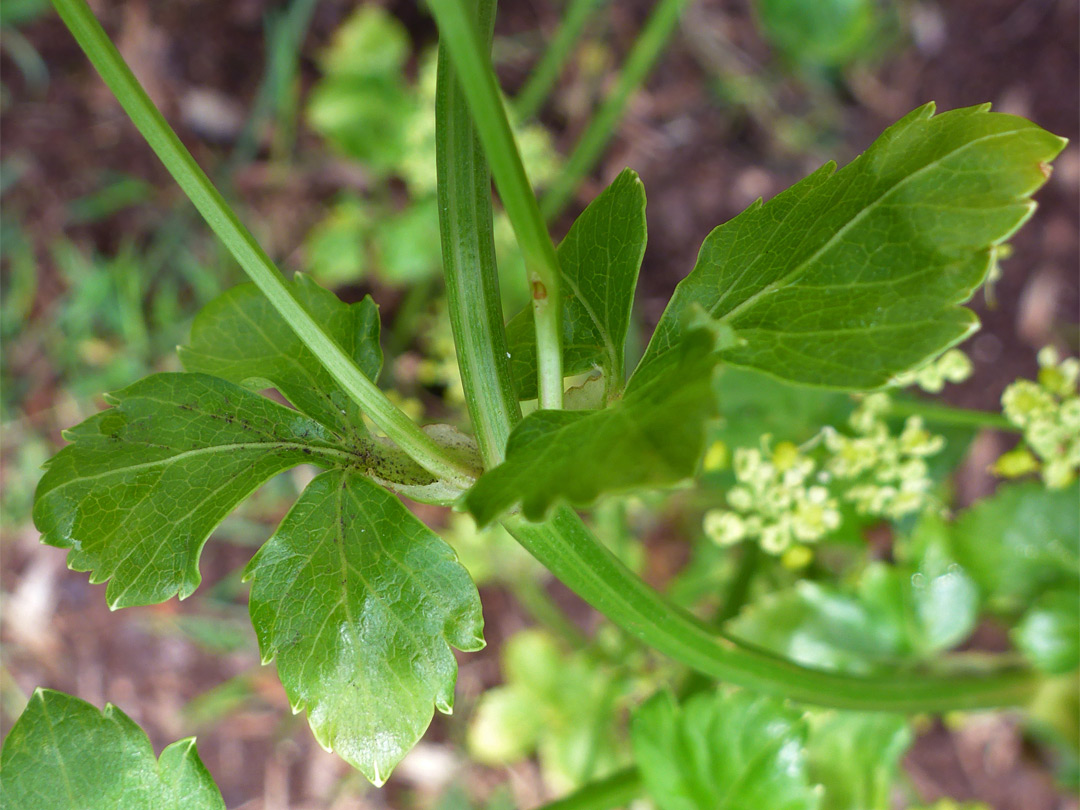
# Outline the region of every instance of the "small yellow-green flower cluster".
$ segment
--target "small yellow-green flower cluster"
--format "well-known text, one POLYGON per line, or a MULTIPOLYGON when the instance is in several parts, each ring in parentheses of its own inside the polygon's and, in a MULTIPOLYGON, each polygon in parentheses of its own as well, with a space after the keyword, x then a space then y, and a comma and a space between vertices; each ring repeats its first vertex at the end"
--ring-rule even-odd
POLYGON ((1018 380, 1007 388, 1002 397, 1002 408, 1007 419, 1023 431, 1024 442, 998 459, 993 471, 1005 477, 1016 477, 1039 470, 1046 486, 1053 489, 1063 488, 1075 480, 1080 469, 1080 397, 1077 386, 1080 375, 1080 360, 1073 358, 1061 360, 1056 349, 1048 345, 1037 354, 1040 368, 1037 381, 1018 380))
POLYGON ((895 378, 894 383, 900 387, 906 387, 913 384, 930 393, 938 393, 943 390, 946 382, 959 383, 968 379, 973 371, 972 362, 964 352, 958 349, 950 349, 938 358, 919 369, 903 373, 895 378))
POLYGON ((884 417, 891 405, 887 394, 877 393, 867 396, 851 416, 849 422, 856 435, 846 436, 831 428, 823 430, 824 445, 830 454, 825 466, 828 473, 838 479, 852 483, 845 492, 844 499, 853 503, 859 512, 895 520, 922 509, 930 502, 932 485, 926 458, 937 454, 944 446, 944 437, 930 433, 924 426, 921 417, 908 417, 899 436, 892 436, 884 417))
POLYGON ((814 542, 840 526, 840 516, 836 501, 826 487, 812 482, 816 463, 789 442, 780 443, 771 453, 766 440, 761 450, 750 448, 737 448, 734 455, 734 472, 739 483, 728 492, 727 501, 732 510, 713 510, 705 515, 704 530, 717 543, 726 545, 757 537, 764 551, 779 555, 797 543, 814 542))
MULTIPOLYGON (((755 538, 768 553, 785 555, 823 538, 840 526, 839 501, 851 502, 859 512, 895 520, 921 510, 932 502, 932 481, 926 459, 944 448, 944 437, 929 433, 920 417, 908 417, 899 435, 892 435, 884 418, 890 407, 890 397, 881 393, 868 395, 853 412, 849 421, 853 436, 827 426, 802 449, 786 441, 770 450, 767 436, 760 449, 736 448, 732 461, 737 484, 727 494, 727 509, 714 509, 705 514, 703 529, 710 538, 724 546, 755 538), (809 455, 816 447, 826 451, 820 462, 809 455)), ((722 453, 714 447, 707 455, 706 466, 720 458, 722 453)))

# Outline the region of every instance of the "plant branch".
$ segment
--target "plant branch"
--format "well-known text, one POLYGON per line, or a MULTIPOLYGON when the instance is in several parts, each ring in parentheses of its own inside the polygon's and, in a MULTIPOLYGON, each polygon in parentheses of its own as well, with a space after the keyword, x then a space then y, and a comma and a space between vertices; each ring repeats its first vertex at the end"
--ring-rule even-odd
MULTIPOLYGON (((866 710, 907 711, 939 711, 1017 704, 1028 698, 1037 680, 1030 671, 1015 668, 952 676, 910 674, 860 678, 811 669, 716 633, 686 612, 676 608, 625 567, 591 533, 574 510, 561 507, 546 523, 530 523, 520 518, 510 518, 504 524, 528 551, 571 589, 633 637, 704 675, 759 691, 812 704, 866 710)), ((505 362, 505 334, 490 328, 487 317, 478 317, 474 308, 498 291, 492 252, 463 250, 460 256, 475 256, 479 261, 446 263, 448 287, 472 290, 480 298, 453 297, 450 305, 466 397, 471 411, 487 426, 477 432, 486 467, 501 462, 504 445, 494 437, 506 436, 521 417, 516 400, 505 396, 510 371, 505 362)), ((485 245, 492 239, 490 215, 477 215, 483 156, 476 150, 463 150, 471 124, 465 105, 444 102, 437 107, 440 162, 440 183, 446 190, 440 197, 444 247, 485 245), (472 160, 473 184, 447 181, 459 175, 445 161, 472 160), (466 213, 452 217, 445 208, 462 207, 466 213), (453 147, 450 137, 461 137, 453 147)), ((488 32, 494 0, 478 0, 478 18, 488 32)), ((448 69, 439 73, 442 85, 451 78, 448 69)))
POLYGON ((628 56, 614 87, 593 117, 568 159, 560 174, 546 191, 541 202, 541 210, 547 222, 557 218, 571 198, 584 176, 593 169, 611 138, 632 95, 644 82, 674 31, 688 0, 659 0, 628 56))
POLYGON ((542 408, 562 408, 563 379, 560 324, 561 312, 560 274, 556 253, 521 161, 490 60, 489 49, 482 47, 478 33, 464 0, 433 0, 429 4, 438 24, 441 45, 448 51, 505 208, 524 258, 530 285, 537 341, 539 402, 542 408))
POLYGON ((142 88, 84 0, 52 0, 60 16, 124 110, 201 215, 259 289, 346 392, 374 422, 412 458, 432 474, 465 489, 472 484, 471 472, 450 456, 402 412, 384 394, 329 337, 292 295, 276 267, 229 207, 142 88))
POLYGON ((591 17, 610 0, 571 0, 563 16, 560 27, 539 61, 534 67, 528 80, 514 101, 514 110, 522 121, 532 118, 542 107, 559 75, 566 60, 584 31, 591 17))
POLYGON ((916 399, 892 399, 888 413, 897 416, 920 416, 927 422, 933 424, 992 429, 1009 432, 1022 433, 1022 429, 1013 424, 1002 414, 993 412, 958 408, 939 403, 916 399))

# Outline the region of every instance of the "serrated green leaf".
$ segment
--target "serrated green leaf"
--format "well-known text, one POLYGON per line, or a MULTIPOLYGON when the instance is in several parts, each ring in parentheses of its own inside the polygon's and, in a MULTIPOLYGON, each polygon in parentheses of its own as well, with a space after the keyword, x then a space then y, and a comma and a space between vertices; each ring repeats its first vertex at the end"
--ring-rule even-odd
POLYGON ((328 429, 297 412, 226 381, 200 374, 167 373, 150 376, 108 397, 113 406, 65 433, 71 443, 51 459, 35 493, 34 520, 46 544, 71 549, 67 563, 72 570, 91 571, 91 583, 109 582, 105 595, 111 608, 164 601, 179 592, 181 599, 192 594, 200 582, 197 560, 210 532, 241 502, 274 475, 301 463, 344 464, 354 458, 336 445, 328 429))
POLYGON ((901 645, 900 633, 893 623, 879 620, 879 616, 857 597, 808 580, 801 580, 793 588, 765 596, 745 608, 727 627, 733 636, 785 656, 801 664, 822 669, 858 674, 873 672, 880 661, 894 658, 901 645))
POLYGON ((699 810, 767 808, 771 810, 811 810, 820 806, 820 794, 808 782, 804 748, 806 730, 797 713, 766 697, 741 691, 727 694, 720 692, 698 694, 679 707, 670 693, 659 693, 640 707, 633 718, 631 736, 637 763, 646 789, 661 810, 699 810))
POLYGON ((158 760, 146 734, 120 710, 108 703, 103 711, 75 697, 51 690, 37 689, 7 737, 0 758, 0 780, 4 786, 0 807, 20 810, 224 810, 225 804, 211 777, 197 755, 194 737, 178 741, 165 748, 158 760))
POLYGON ((975 626, 979 605, 977 588, 969 576, 944 553, 946 528, 939 518, 926 517, 895 566, 877 562, 868 566, 853 589, 845 590, 807 580, 798 581, 793 588, 768 595, 746 608, 729 626, 733 635, 812 667, 862 674, 892 667, 899 661, 926 660, 964 640, 975 626))
POLYGON ((694 304, 733 329, 742 342, 722 353, 725 362, 758 369, 791 381, 837 388, 868 389, 886 385, 895 374, 918 365, 970 334, 978 325, 974 314, 961 306, 985 280, 1000 245, 1030 216, 1035 206, 1029 197, 1049 175, 1045 164, 1060 152, 1066 142, 1019 117, 988 112, 987 105, 934 114, 930 103, 914 111, 884 132, 865 153, 837 173, 830 163, 765 204, 757 203, 707 236, 693 272, 680 283, 655 332, 640 368, 646 368, 679 342, 685 330, 684 312, 694 304))
POLYGON ((457 666, 450 647, 471 651, 483 647, 481 607, 476 589, 452 551, 392 495, 356 473, 338 470, 321 474, 310 483, 271 538, 250 562, 244 577, 253 580, 249 607, 264 661, 276 658, 278 673, 295 709, 306 709, 313 732, 320 743, 360 769, 373 783, 382 785, 394 767, 423 734, 433 716, 433 704, 446 714, 452 710, 457 666))
POLYGON ((1013 641, 1035 667, 1051 674, 1060 674, 1069 672, 1080 666, 1080 591, 1072 589, 1058 589, 1042 594, 1024 616, 1012 632, 1013 641))
POLYGON ((901 759, 913 740, 913 735, 906 717, 882 713, 832 711, 810 713, 809 718, 810 730, 807 745, 807 754, 811 779, 823 786, 822 810, 890 810, 892 789, 901 759))
POLYGON ((664 363, 655 365, 652 376, 634 377, 623 398, 603 410, 581 411, 540 410, 529 415, 510 433, 505 462, 483 474, 466 496, 465 504, 482 527, 519 502, 526 519, 540 520, 552 504, 562 499, 579 506, 588 505, 601 493, 672 484, 693 474, 703 449, 705 421, 714 415, 716 406, 710 379, 717 360, 714 336, 709 328, 692 331, 677 351, 668 353, 664 363))
MULTIPOLYGON (((579 216, 557 249, 562 282, 563 305, 562 318, 563 372, 570 376, 598 368, 603 370, 610 391, 617 391, 624 382, 624 348, 636 284, 646 244, 645 191, 638 174, 626 168, 579 216)), ((537 397, 536 337, 532 309, 527 306, 507 324, 507 337, 511 355, 511 364, 519 399, 532 399, 537 397)))
POLYGON ((974 580, 993 609, 1010 612, 1025 608, 1041 593, 1051 588, 1076 588, 1080 579, 1080 489, 1077 485, 1061 490, 1047 490, 1039 482, 1001 486, 993 496, 978 502, 959 516, 949 535, 951 554, 974 580))
MULTIPOLYGON (((189 345, 179 348, 180 360, 188 371, 205 373, 257 389, 275 387, 299 410, 331 429, 347 442, 354 443, 365 433, 358 408, 257 287, 250 283, 233 287, 205 306, 194 320, 189 345)), ((349 306, 306 276, 299 273, 289 285, 294 296, 369 378, 375 381, 382 367, 378 307, 369 297, 349 306)))
POLYGON ((788 59, 796 63, 825 66, 841 66, 867 51, 872 43, 879 24, 878 16, 881 12, 879 5, 871 0, 757 0, 755 7, 763 32, 768 40, 788 59))

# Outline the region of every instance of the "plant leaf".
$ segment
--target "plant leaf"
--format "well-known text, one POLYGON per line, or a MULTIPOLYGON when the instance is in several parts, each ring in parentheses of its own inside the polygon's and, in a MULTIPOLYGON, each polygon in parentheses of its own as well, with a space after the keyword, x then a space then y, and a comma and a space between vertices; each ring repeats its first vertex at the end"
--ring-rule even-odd
POLYGON ((633 718, 631 735, 636 761, 647 791, 661 810, 715 810, 719 808, 769 808, 773 810, 812 810, 820 805, 820 795, 808 782, 804 750, 806 730, 797 713, 768 698, 742 691, 697 694, 680 707, 669 692, 660 692, 640 707, 633 718))
POLYGON ((856 597, 809 580, 801 580, 792 588, 764 596, 745 608, 728 626, 731 635, 810 667, 855 674, 866 674, 874 671, 880 661, 895 658, 902 641, 893 622, 884 621, 863 602, 856 597))
POLYGON ((725 362, 758 369, 791 381, 836 388, 867 389, 886 385, 895 374, 918 365, 969 335, 978 325, 974 314, 961 306, 985 280, 1002 244, 1031 214, 1035 206, 1028 197, 1047 180, 1047 163, 1061 151, 1065 141, 1018 117, 988 112, 988 104, 934 115, 930 103, 915 110, 884 132, 864 154, 836 173, 831 162, 765 204, 757 203, 706 237, 693 272, 680 283, 657 327, 640 367, 644 369, 679 342, 685 330, 683 313, 694 304, 733 329, 743 342, 723 352, 725 362))
MULTIPOLYGON (((296 408, 334 431, 345 441, 353 445, 366 435, 358 408, 255 285, 250 283, 233 287, 205 306, 195 318, 189 345, 179 349, 180 358, 186 370, 208 374, 257 389, 274 387, 296 408)), ((368 297, 356 304, 348 305, 304 275, 300 274, 288 285, 293 295, 371 380, 376 381, 382 365, 377 305, 368 297)))
POLYGON ((3 787, 3 806, 23 810, 83 810, 90 807, 124 810, 225 810, 224 800, 197 754, 194 737, 181 740, 166 747, 158 760, 148 737, 129 717, 109 703, 103 711, 71 695, 38 688, 6 738, 0 758, 3 787))
POLYGON ((823 786, 822 810, 890 810, 893 785, 901 759, 914 738, 906 717, 894 714, 862 712, 831 711, 809 713, 809 735, 807 743, 807 755, 811 779, 823 786))
POLYGON ((184 599, 199 585, 198 558, 208 536, 226 515, 273 475, 302 463, 341 464, 352 457, 333 443, 329 430, 295 411, 228 382, 201 374, 166 373, 153 375, 107 397, 113 406, 64 433, 71 443, 51 459, 35 493, 34 520, 46 544, 71 549, 67 563, 72 570, 91 571, 91 583, 110 581, 105 595, 111 608, 164 601, 178 592, 184 599))
POLYGON ((1080 666, 1080 614, 1077 609, 1080 602, 1080 592, 1074 589, 1058 589, 1043 593, 1026 613, 1011 634, 1015 644, 1036 668, 1052 674, 1068 673, 1080 666))
POLYGON ((481 607, 477 590, 450 548, 389 493, 354 472, 337 470, 320 474, 307 487, 274 534, 249 563, 244 578, 253 580, 249 606, 264 662, 276 657, 279 675, 295 709, 307 708, 311 728, 319 742, 358 768, 375 784, 382 784, 430 723, 434 705, 447 714, 452 708, 457 667, 450 646, 469 651, 483 647, 481 607))
MULTIPOLYGON (((610 391, 618 391, 624 383, 624 347, 638 275, 646 244, 645 191, 640 179, 634 171, 626 168, 579 216, 557 249, 562 282, 563 303, 562 322, 563 372, 568 377, 598 367, 603 369, 610 391)), ((531 305, 518 313, 506 326, 512 369, 520 400, 537 397, 537 365, 535 328, 531 305)))
POLYGON ((716 406, 710 379, 717 360, 713 332, 707 328, 691 332, 678 351, 669 353, 664 363, 655 365, 653 375, 633 379, 624 397, 603 410, 575 411, 540 410, 529 415, 510 433, 505 462, 483 474, 466 496, 466 505, 482 527, 519 502, 527 519, 540 520, 551 505, 561 498, 583 507, 603 493, 670 484, 692 475, 703 449, 705 421, 715 414, 716 406))
POLYGON ((950 533, 950 553, 972 578, 992 608, 1006 612, 1015 612, 1028 607, 1037 596, 1052 588, 1076 588, 1080 579, 1080 517, 1077 510, 1080 488, 1076 485, 1060 490, 1047 490, 1038 481, 1020 484, 1001 486, 993 496, 978 502, 959 516, 950 533))

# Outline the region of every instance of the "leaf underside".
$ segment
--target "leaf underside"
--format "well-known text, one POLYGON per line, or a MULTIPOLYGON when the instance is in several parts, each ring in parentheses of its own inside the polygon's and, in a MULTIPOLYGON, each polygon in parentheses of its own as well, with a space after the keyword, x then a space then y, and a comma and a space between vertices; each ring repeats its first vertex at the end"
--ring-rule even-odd
POLYGON ((868 389, 885 385, 898 373, 921 363, 969 335, 978 326, 975 314, 961 306, 986 279, 1000 245, 1029 217, 1035 207, 1029 196, 1047 180, 1046 164, 1060 152, 1066 142, 1022 118, 990 112, 988 104, 934 115, 933 103, 915 110, 883 133, 868 150, 838 172, 831 162, 765 204, 757 203, 708 235, 692 273, 677 286, 638 369, 645 369, 678 343, 685 330, 685 312, 695 304, 735 331, 741 342, 722 353, 726 363, 755 368, 792 381, 837 388, 868 389))
POLYGON ((216 786, 198 756, 193 737, 178 741, 166 747, 158 759, 146 734, 120 710, 108 703, 103 711, 73 696, 38 688, 6 738, 0 760, 3 785, 3 807, 17 810, 88 810, 93 807, 120 810, 224 810, 225 805, 216 786))
MULTIPOLYGON (((636 284, 646 244, 645 190, 636 172, 626 168, 579 216, 557 249, 562 285, 563 304, 561 321, 564 376, 571 376, 600 368, 609 382, 608 390, 618 390, 623 385, 624 349, 636 284)), ((524 400, 537 398, 537 373, 536 338, 532 307, 527 307, 510 320, 506 328, 513 375, 519 398, 524 400)))
POLYGON ((483 647, 482 613, 476 588, 450 548, 407 510, 397 498, 356 473, 334 469, 315 478, 247 568, 244 577, 253 581, 249 605, 264 661, 276 658, 279 675, 296 711, 306 707, 313 732, 323 746, 338 753, 379 786, 423 733, 432 718, 432 704, 447 713, 451 712, 457 667, 450 646, 469 652, 483 647))
POLYGON ((564 499, 580 507, 590 504, 600 493, 671 484, 691 476, 703 449, 705 421, 715 414, 716 406, 710 375, 717 361, 714 333, 706 327, 689 333, 676 352, 670 352, 649 374, 634 378, 622 399, 601 410, 581 411, 540 410, 529 415, 511 432, 505 462, 485 473, 467 494, 464 502, 482 527, 519 502, 526 519, 539 520, 555 502, 564 499))

